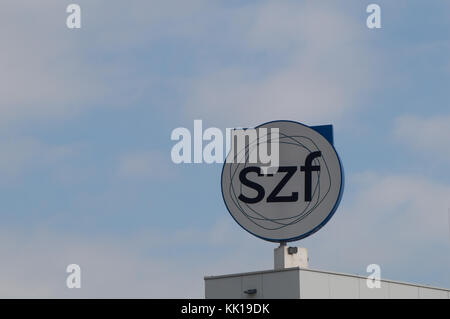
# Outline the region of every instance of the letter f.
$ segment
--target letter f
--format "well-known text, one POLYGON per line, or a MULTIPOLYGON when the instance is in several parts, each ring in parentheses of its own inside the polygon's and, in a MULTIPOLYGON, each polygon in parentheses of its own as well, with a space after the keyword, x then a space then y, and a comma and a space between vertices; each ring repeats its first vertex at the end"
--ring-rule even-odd
POLYGON ((312 188, 312 172, 315 171, 320 171, 320 166, 312 166, 312 161, 316 158, 321 156, 321 152, 319 151, 315 151, 317 152, 313 152, 308 155, 305 161, 305 165, 300 167, 300 170, 305 172, 305 201, 310 203, 311 199, 312 195, 311 196, 312 188))

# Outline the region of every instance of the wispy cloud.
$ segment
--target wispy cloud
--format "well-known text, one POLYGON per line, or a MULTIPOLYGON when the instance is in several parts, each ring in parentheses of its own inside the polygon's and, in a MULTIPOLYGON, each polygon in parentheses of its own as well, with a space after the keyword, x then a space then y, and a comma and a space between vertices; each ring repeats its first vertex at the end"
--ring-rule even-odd
POLYGON ((98 73, 88 65, 84 61, 80 43, 75 34, 70 34, 64 26, 65 8, 61 2, 53 1, 35 2, 31 3, 19 0, 2 3, 2 9, 0 15, 2 26, 0 33, 2 40, 2 49, 0 53, 0 67, 2 71, 0 77, 0 119, 2 126, 25 119, 47 119, 75 113, 87 103, 105 94, 107 88, 102 82, 98 73))
POLYGON ((263 246, 257 239, 246 239, 244 233, 227 233, 227 247, 211 239, 215 230, 224 227, 219 225, 208 230, 198 229, 163 234, 159 229, 149 230, 144 234, 131 237, 104 237, 88 238, 37 227, 32 231, 1 229, 0 234, 0 255, 2 259, 2 272, 0 272, 0 296, 4 298, 20 297, 25 298, 109 298, 202 298, 204 294, 203 278, 205 275, 220 274, 226 271, 243 271, 249 267, 264 265, 264 258, 271 262, 270 249, 267 255, 261 254, 263 246), (68 289, 65 284, 68 275, 65 271, 67 265, 74 263, 81 265, 81 289, 68 289))
POLYGON ((326 228, 303 243, 311 246, 313 261, 322 268, 364 273, 365 266, 371 263, 380 264, 384 270, 384 276, 393 279, 447 287, 450 286, 450 277, 448 271, 450 264, 450 248, 447 210, 450 205, 450 186, 419 175, 381 175, 374 170, 364 173, 351 176, 347 181, 350 188, 345 195, 341 207, 326 228), (426 258, 430 262, 423 263, 420 258, 426 258))
POLYGON ((4 179, 13 178, 27 171, 42 167, 51 167, 51 166, 64 161, 77 155, 79 151, 79 145, 50 145, 38 139, 30 137, 11 137, 0 140, 0 147, 2 150, 2 155, 0 158, 0 176, 4 179))
POLYGON ((260 64, 255 65, 244 61, 232 63, 216 68, 194 80, 190 96, 188 113, 195 116, 206 116, 216 121, 239 125, 257 124, 263 121, 279 118, 298 119, 307 122, 316 122, 340 119, 342 115, 360 106, 359 102, 365 92, 376 82, 377 70, 374 66, 375 53, 371 52, 362 32, 362 28, 355 26, 359 22, 348 16, 337 4, 329 3, 326 10, 318 3, 288 2, 265 3, 254 7, 250 10, 231 15, 230 19, 241 26, 239 32, 232 35, 236 38, 234 50, 244 53, 252 52, 255 57, 270 53, 278 58, 279 65, 266 65, 262 71, 260 64))
POLYGON ((450 115, 440 115, 428 117, 422 117, 411 115, 405 115, 396 120, 394 133, 396 138, 401 142, 405 144, 413 150, 423 153, 424 157, 429 159, 440 160, 444 159, 446 160, 450 159, 450 149, 448 146, 450 134, 450 115))
POLYGON ((157 151, 137 151, 124 154, 119 158, 118 169, 118 176, 125 178, 137 179, 154 178, 163 178, 161 179, 173 178, 175 175, 176 166, 172 165, 170 157, 165 153, 157 151))
POLYGON ((188 3, 181 1, 138 1, 127 3, 104 1, 78 1, 82 10, 82 28, 78 30, 67 30, 65 23, 67 15, 66 10, 67 3, 55 0, 36 2, 18 0, 3 2, 0 14, 2 47, 0 54, 0 122, 3 128, 24 121, 32 122, 37 119, 47 121, 74 116, 84 110, 95 107, 128 106, 144 96, 153 88, 168 78, 162 79, 157 75, 142 71, 142 66, 135 63, 136 57, 132 51, 151 46, 152 42, 165 37, 174 36, 183 37, 191 35, 202 29, 201 25, 195 25, 191 16, 201 10, 202 1, 192 1, 188 3))

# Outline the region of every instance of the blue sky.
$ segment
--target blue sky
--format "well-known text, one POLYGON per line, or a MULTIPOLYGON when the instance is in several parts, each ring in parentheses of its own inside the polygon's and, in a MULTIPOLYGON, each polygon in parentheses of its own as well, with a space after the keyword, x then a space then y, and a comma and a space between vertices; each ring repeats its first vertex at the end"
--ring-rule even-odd
POLYGON ((377 263, 382 266, 382 277, 450 288, 450 239, 448 213, 450 206, 450 38, 450 4, 443 0, 376 1, 382 8, 382 29, 370 30, 365 26, 367 1, 141 1, 76 1, 82 9, 82 29, 67 30, 65 7, 71 2, 47 0, 36 2, 11 0, 0 4, 0 71, 0 200, 0 297, 203 297, 203 276, 271 268, 275 245, 252 237, 235 224, 224 206, 220 191, 221 164, 174 165, 170 159, 172 129, 179 127, 193 128, 193 119, 202 119, 205 127, 253 126, 272 119, 292 119, 309 125, 334 124, 335 144, 345 168, 346 187, 340 208, 324 229, 307 239, 294 244, 309 248, 311 268, 363 274, 368 264, 377 263), (82 289, 70 290, 65 287, 65 267, 72 262, 82 266, 82 289))

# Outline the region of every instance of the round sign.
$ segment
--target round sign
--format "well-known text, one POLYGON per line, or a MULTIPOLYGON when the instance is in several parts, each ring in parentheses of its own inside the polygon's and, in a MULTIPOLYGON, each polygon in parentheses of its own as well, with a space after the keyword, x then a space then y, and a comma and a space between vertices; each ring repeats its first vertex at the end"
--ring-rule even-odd
POLYGON ((343 191, 343 169, 339 158, 332 144, 321 134, 312 128, 294 121, 273 121, 259 126, 254 129, 257 135, 247 134, 245 141, 240 146, 233 136, 231 150, 227 157, 222 170, 222 194, 227 208, 236 222, 253 235, 268 241, 279 242, 295 241, 307 237, 323 227, 332 216, 337 208, 343 191), (278 156, 276 168, 268 169, 267 161, 261 159, 265 152, 266 156, 278 156))

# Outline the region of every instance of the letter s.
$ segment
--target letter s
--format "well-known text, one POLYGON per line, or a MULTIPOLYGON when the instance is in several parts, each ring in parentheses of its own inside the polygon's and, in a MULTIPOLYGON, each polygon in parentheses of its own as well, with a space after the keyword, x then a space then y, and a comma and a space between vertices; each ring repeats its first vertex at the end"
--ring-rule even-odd
POLYGON ((241 183, 250 188, 254 189, 258 193, 256 197, 252 198, 246 197, 245 195, 241 194, 240 194, 238 198, 242 201, 249 204, 253 204, 258 202, 262 200, 263 199, 265 195, 265 191, 263 187, 259 184, 255 182, 251 181, 247 178, 247 174, 251 172, 257 173, 259 177, 260 176, 264 176, 261 173, 261 169, 258 167, 247 167, 242 170, 239 175, 239 180, 240 178, 241 183))

